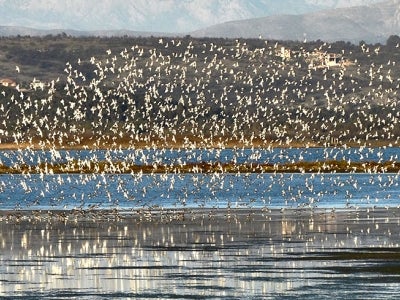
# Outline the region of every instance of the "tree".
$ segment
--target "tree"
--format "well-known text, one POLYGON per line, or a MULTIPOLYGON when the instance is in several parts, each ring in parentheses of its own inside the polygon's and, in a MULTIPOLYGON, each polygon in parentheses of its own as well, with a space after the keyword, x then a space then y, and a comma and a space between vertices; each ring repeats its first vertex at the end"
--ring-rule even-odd
POLYGON ((400 37, 397 35, 392 35, 387 39, 386 46, 393 48, 398 47, 400 44, 400 37))

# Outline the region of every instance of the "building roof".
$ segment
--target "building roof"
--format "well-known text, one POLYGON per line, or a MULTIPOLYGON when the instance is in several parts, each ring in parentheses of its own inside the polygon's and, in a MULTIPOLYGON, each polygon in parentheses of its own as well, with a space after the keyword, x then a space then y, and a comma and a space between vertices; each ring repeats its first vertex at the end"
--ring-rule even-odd
POLYGON ((10 86, 16 86, 16 82, 13 80, 9 78, 2 78, 0 79, 0 83, 1 85, 10 86))

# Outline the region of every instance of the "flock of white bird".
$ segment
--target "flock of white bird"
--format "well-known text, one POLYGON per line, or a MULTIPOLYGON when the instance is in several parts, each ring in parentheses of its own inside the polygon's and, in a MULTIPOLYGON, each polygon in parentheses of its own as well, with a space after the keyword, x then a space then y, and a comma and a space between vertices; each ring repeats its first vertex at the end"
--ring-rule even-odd
MULTIPOLYGON (((170 145, 187 149, 235 147, 239 150, 243 148, 302 145, 306 147, 314 145, 344 147, 348 144, 364 147, 371 141, 398 147, 400 136, 399 120, 400 116, 398 89, 400 85, 397 68, 398 48, 394 49, 392 59, 382 63, 380 46, 359 46, 363 62, 355 60, 347 64, 330 67, 323 66, 309 67, 308 60, 311 55, 333 52, 327 43, 311 51, 297 45, 290 58, 281 57, 282 45, 266 42, 256 47, 244 41, 208 41, 184 39, 159 39, 157 46, 135 45, 128 49, 109 49, 101 58, 80 59, 76 62, 66 62, 65 69, 66 78, 55 79, 39 91, 30 91, 17 86, 17 92, 3 91, 0 109, 2 114, 0 132, 3 142, 12 142, 16 153, 22 153, 11 165, 42 163, 34 157, 36 150, 50 153, 48 163, 58 162, 60 145, 67 147, 83 146, 91 154, 84 159, 68 156, 67 160, 78 160, 83 168, 90 162, 99 162, 97 149, 107 147, 120 151, 124 148, 137 149, 145 146, 161 153, 170 145), (92 72, 85 72, 83 66, 91 68, 92 72)), ((79 177, 79 181, 86 182, 93 179, 102 187, 110 200, 118 203, 118 198, 135 199, 137 190, 127 188, 123 180, 117 180, 119 187, 110 194, 104 174, 92 174, 79 177)), ((15 177, 19 176, 24 193, 11 195, 9 199, 0 201, 4 205, 13 198, 21 204, 33 189, 26 183, 33 174, 23 174, 1 179, 2 192, 15 182, 15 177)), ((39 176, 43 182, 56 178, 60 186, 68 186, 60 176, 54 177, 50 168, 39 176)), ((140 150, 133 155, 141 155, 140 161, 150 164, 159 164, 155 156, 144 157, 140 150)), ((259 198, 268 198, 268 189, 259 184, 259 198)), ((39 193, 44 199, 51 191, 51 184, 39 193)), ((131 173, 135 180, 154 175, 131 173)), ((216 181, 223 182, 223 174, 210 174, 216 181)), ((185 157, 178 157, 172 164, 185 164, 185 157)), ((85 190, 80 197, 81 204, 91 191, 85 190)), ((341 54, 352 58, 353 52, 342 50, 341 54)), ((398 177, 395 173, 391 185, 398 186, 398 177)), ((144 186, 140 192, 144 198, 149 187, 144 186)), ((166 176, 173 186, 174 176, 166 176)), ((110 164, 114 162, 110 156, 105 158, 110 164)), ((180 204, 185 203, 183 189, 180 204)), ((23 72, 23 66, 15 68, 19 72, 23 72)), ((327 189, 336 188, 333 182, 327 189)), ((282 195, 287 194, 289 190, 282 190, 282 195)), ((196 197, 201 197, 201 187, 196 197)), ((213 184, 206 188, 213 189, 213 184)))

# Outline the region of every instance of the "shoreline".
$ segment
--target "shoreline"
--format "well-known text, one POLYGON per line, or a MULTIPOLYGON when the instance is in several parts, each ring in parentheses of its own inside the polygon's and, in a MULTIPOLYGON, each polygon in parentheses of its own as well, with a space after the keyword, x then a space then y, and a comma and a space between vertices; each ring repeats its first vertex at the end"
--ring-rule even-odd
POLYGON ((0 223, 4 222, 9 223, 61 223, 98 222, 134 222, 138 223, 142 222, 153 223, 172 223, 183 224, 201 221, 217 222, 234 222, 243 221, 248 222, 273 221, 274 218, 306 218, 316 216, 330 218, 345 218, 356 221, 390 217, 393 218, 400 218, 400 207, 373 207, 351 208, 313 208, 311 207, 297 208, 202 208, 156 208, 150 209, 146 208, 134 209, 78 209, 64 210, 60 209, 52 210, 0 210, 0 223))
POLYGON ((130 164, 123 161, 99 161, 93 162, 89 160, 82 161, 78 160, 74 160, 66 163, 42 163, 38 165, 31 165, 23 164, 15 166, 0 165, 0 174, 43 174, 47 175, 58 174, 204 174, 221 173, 228 174, 265 173, 269 174, 274 173, 366 173, 370 174, 383 173, 400 173, 400 161, 386 161, 382 162, 368 161, 352 162, 344 160, 302 161, 291 163, 261 163, 207 162, 174 164, 170 165, 166 164, 130 164))

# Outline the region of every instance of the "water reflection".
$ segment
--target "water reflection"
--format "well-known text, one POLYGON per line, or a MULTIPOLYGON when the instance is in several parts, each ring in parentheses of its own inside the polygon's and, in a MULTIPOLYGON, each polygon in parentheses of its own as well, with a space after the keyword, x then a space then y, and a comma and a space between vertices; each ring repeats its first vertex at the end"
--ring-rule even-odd
POLYGON ((230 212, 225 210, 188 212, 180 213, 178 217, 176 212, 167 213, 124 215, 117 221, 97 220, 88 218, 62 222, 55 218, 44 221, 28 221, 28 217, 14 218, 4 218, 0 225, 0 296, 35 296, 45 298, 85 297, 92 298, 133 297, 138 298, 201 297, 259 297, 272 298, 280 296, 334 298, 345 295, 352 298, 371 298, 377 295, 390 297, 399 294, 400 264, 399 242, 400 238, 400 209, 375 211, 364 210, 354 211, 305 211, 299 210, 271 211, 237 210, 230 212))

